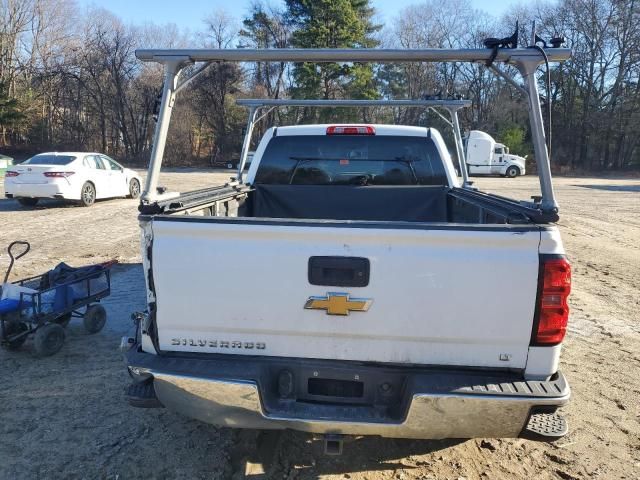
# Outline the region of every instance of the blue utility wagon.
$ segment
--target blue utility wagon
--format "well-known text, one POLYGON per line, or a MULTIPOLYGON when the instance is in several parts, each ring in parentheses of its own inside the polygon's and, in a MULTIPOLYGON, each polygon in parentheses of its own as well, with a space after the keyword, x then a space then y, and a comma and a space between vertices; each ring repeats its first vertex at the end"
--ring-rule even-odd
POLYGON ((8 283, 8 278, 15 261, 29 252, 30 246, 28 242, 16 241, 9 245, 8 251, 11 261, 0 291, 0 339, 3 346, 9 349, 19 349, 30 335, 34 334, 34 348, 37 356, 49 356, 59 351, 64 342, 65 328, 72 318, 82 318, 86 331, 91 334, 99 332, 105 325, 107 316, 104 307, 98 303, 110 294, 111 283, 110 268, 116 261, 75 268, 61 263, 53 269, 43 274, 8 283), (15 253, 20 247, 24 248, 19 254, 15 253))

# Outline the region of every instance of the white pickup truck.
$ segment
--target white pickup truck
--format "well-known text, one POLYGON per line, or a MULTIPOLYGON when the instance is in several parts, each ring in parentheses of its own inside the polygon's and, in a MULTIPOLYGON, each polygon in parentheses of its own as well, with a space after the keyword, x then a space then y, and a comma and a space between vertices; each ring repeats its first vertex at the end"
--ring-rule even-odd
MULTIPOLYGON (((134 380, 126 395, 133 406, 163 406, 212 424, 240 428, 293 429, 322 434, 423 438, 515 437, 534 433, 549 439, 566 433, 566 422, 553 412, 569 400, 570 389, 557 365, 567 325, 571 273, 556 225, 557 209, 543 181, 543 203, 520 202, 462 187, 440 133, 432 128, 365 124, 298 125, 270 128, 260 141, 245 180, 166 198, 154 192, 162 149, 176 88, 175 75, 182 63, 169 64, 167 58, 296 60, 297 51, 250 51, 188 51, 138 51, 139 58, 166 62, 165 97, 140 218, 148 310, 138 315, 139 332, 127 352, 128 369, 134 380), (501 286, 511 285, 507 295, 501 286)), ((538 67, 540 55, 526 48, 508 54, 511 60, 538 67)), ((333 52, 306 50, 321 62, 342 57, 333 52)), ((568 57, 567 50, 546 53, 552 61, 568 57)), ((442 58, 431 51, 421 51, 424 58, 442 58)), ((382 60, 385 50, 366 50, 382 60)), ((492 51, 480 50, 477 58, 488 58, 492 51)), ((400 52, 399 59, 416 58, 400 52)))

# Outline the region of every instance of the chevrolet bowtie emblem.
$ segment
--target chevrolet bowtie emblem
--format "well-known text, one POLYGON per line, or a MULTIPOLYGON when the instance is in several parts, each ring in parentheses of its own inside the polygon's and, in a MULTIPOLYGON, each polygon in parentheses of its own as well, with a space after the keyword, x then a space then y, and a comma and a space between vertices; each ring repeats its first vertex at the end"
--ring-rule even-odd
POLYGON ((304 308, 307 309, 326 310, 327 315, 348 315, 352 311, 367 312, 372 303, 372 300, 363 298, 350 298, 348 293, 327 293, 327 296, 313 296, 308 299, 304 308))

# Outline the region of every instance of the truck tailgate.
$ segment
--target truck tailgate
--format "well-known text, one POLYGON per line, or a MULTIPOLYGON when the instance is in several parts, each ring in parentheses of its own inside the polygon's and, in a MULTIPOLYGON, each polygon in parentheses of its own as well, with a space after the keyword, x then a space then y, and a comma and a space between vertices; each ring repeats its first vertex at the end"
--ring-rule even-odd
POLYGON ((427 225, 332 222, 287 222, 184 217, 156 217, 153 221, 152 271, 157 301, 156 323, 160 348, 165 351, 258 355, 416 364, 525 368, 532 329, 538 274, 540 232, 536 226, 427 225), (317 286, 308 282, 309 258, 313 256, 365 257, 371 263, 369 284, 362 287, 317 286), (329 315, 326 309, 304 309, 310 297, 326 298, 333 292, 371 301, 368 311, 353 311, 348 315, 329 315))

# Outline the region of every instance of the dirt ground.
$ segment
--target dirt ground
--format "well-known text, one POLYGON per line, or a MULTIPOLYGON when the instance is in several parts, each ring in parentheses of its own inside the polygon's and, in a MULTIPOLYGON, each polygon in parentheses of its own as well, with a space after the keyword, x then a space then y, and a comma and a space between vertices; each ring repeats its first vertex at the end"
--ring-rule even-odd
MULTIPOLYGON (((37 360, 30 352, 29 342, 20 352, 0 351, 0 479, 43 478, 131 479, 163 478, 257 478, 310 479, 424 479, 529 478, 533 479, 640 478, 640 180, 620 180, 605 178, 556 178, 555 185, 561 209, 560 229, 574 270, 570 328, 560 365, 572 385, 573 399, 564 412, 570 424, 570 434, 553 445, 517 439, 409 441, 362 438, 346 445, 343 457, 323 457, 320 442, 305 434, 290 432, 279 434, 227 430, 192 421, 166 410, 142 410, 130 408, 123 399, 123 387, 129 382, 118 347, 121 336, 132 331, 129 313, 144 309, 144 288, 139 259, 136 201, 123 199, 100 202, 88 209, 48 201, 33 209, 24 209, 12 200, 0 199, 0 248, 16 238, 31 241, 33 251, 16 265, 13 279, 42 272, 63 260, 76 266, 116 258, 123 264, 114 270, 112 296, 105 302, 110 320, 104 330, 95 336, 85 335, 78 321, 68 327, 66 344, 56 356, 37 360), (260 465, 261 455, 273 458, 270 464, 260 465)), ((225 181, 230 172, 183 171, 164 174, 163 183, 171 189, 187 190, 225 181)), ((537 192, 537 177, 476 179, 480 188, 523 199, 537 192)), ((5 252, 1 252, 0 271, 9 263, 5 252)))

